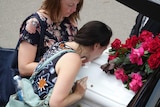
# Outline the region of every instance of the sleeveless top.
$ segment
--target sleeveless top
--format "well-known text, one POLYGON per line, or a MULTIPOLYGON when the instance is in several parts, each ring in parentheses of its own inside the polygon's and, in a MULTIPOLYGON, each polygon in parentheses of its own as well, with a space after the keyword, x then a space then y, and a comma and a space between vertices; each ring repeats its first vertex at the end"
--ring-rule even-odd
MULTIPOLYGON (((48 93, 49 93, 49 92, 54 86, 57 79, 57 74, 55 70, 55 66, 57 62, 65 53, 62 54, 47 64, 40 72, 36 74, 34 81, 32 84, 33 88, 35 93, 39 95, 38 96, 42 99, 46 98, 48 93)), ((42 63, 49 58, 54 54, 64 49, 71 49, 70 47, 64 44, 64 42, 59 42, 61 43, 55 43, 51 48, 50 47, 44 55, 42 59, 39 63, 40 64, 42 63)))
POLYGON ((40 40, 40 33, 41 27, 37 18, 36 15, 39 15, 40 19, 43 23, 44 33, 44 49, 39 52, 43 54, 42 55, 48 50, 50 46, 56 42, 65 41, 73 41, 73 36, 75 36, 76 35, 78 30, 77 26, 72 25, 69 20, 66 16, 62 22, 57 25, 58 24, 51 22, 53 23, 48 24, 48 22, 47 22, 49 19, 41 15, 40 15, 36 12, 37 13, 33 13, 29 19, 25 20, 26 21, 25 23, 21 25, 20 32, 20 42, 25 41, 33 45, 38 45, 40 40))

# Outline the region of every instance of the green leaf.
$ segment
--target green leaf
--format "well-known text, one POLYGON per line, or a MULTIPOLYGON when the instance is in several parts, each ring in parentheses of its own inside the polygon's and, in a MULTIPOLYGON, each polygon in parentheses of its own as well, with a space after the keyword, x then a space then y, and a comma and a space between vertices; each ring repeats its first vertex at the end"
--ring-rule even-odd
POLYGON ((129 64, 131 63, 129 57, 125 57, 124 60, 123 64, 126 64, 124 65, 129 64))
POLYGON ((151 69, 150 68, 148 64, 145 64, 145 72, 148 74, 155 72, 151 69))
POLYGON ((121 65, 123 62, 125 57, 123 58, 116 57, 113 61, 114 62, 116 66, 121 65))

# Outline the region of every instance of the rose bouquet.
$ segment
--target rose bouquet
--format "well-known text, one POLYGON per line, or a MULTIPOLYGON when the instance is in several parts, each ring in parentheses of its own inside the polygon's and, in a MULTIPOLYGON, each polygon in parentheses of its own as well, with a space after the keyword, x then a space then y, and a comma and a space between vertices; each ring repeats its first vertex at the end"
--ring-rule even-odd
POLYGON ((115 75, 115 77, 123 82, 126 88, 136 92, 141 88, 147 79, 149 75, 153 73, 154 71, 159 69, 160 67, 160 35, 154 35, 150 32, 148 31, 144 31, 139 35, 137 36, 135 35, 131 37, 126 40, 125 44, 122 44, 120 40, 119 39, 115 39, 111 44, 111 48, 109 50, 109 54, 108 63, 104 65, 102 65, 102 69, 106 72, 109 72, 115 75))

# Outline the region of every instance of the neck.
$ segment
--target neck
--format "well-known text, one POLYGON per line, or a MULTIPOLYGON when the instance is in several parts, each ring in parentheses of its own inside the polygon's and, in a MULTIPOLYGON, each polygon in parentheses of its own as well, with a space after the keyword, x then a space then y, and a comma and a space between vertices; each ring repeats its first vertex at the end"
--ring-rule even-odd
POLYGON ((73 41, 71 42, 66 42, 65 44, 75 50, 76 53, 80 55, 80 57, 85 57, 87 59, 89 55, 89 52, 88 52, 90 48, 89 47, 85 47, 73 41))
POLYGON ((66 42, 65 44, 67 45, 76 51, 78 50, 79 46, 79 44, 73 41, 71 42, 66 42))

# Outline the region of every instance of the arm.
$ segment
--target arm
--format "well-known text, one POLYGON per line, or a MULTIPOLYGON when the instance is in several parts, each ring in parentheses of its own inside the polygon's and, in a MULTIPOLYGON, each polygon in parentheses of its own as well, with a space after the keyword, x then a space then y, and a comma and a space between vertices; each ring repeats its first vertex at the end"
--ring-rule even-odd
POLYGON ((19 49, 18 58, 18 60, 19 72, 22 77, 25 76, 31 76, 34 70, 38 64, 37 62, 34 62, 36 55, 37 50, 37 46, 34 46, 25 41, 21 42, 19 49))
POLYGON ((20 30, 21 40, 22 40, 19 47, 18 60, 18 64, 19 72, 22 77, 25 76, 31 76, 34 70, 38 63, 36 62, 34 62, 36 56, 37 50, 37 44, 39 43, 39 39, 38 39, 40 35, 39 32, 40 32, 40 28, 39 25, 40 27, 38 20, 35 18, 31 18, 27 20, 26 21, 25 23, 24 21, 21 27, 22 29, 20 30), (33 44, 35 45, 32 45, 33 44))
POLYGON ((79 55, 75 53, 68 53, 64 55, 59 59, 59 60, 56 65, 56 70, 58 74, 58 77, 55 85, 49 102, 50 106, 51 107, 65 107, 70 105, 81 99, 83 97, 86 87, 86 82, 87 78, 82 79, 81 81, 77 82, 77 86, 75 91, 72 93, 70 93, 71 90, 76 76, 79 71, 80 68, 82 64, 81 59, 79 55))

